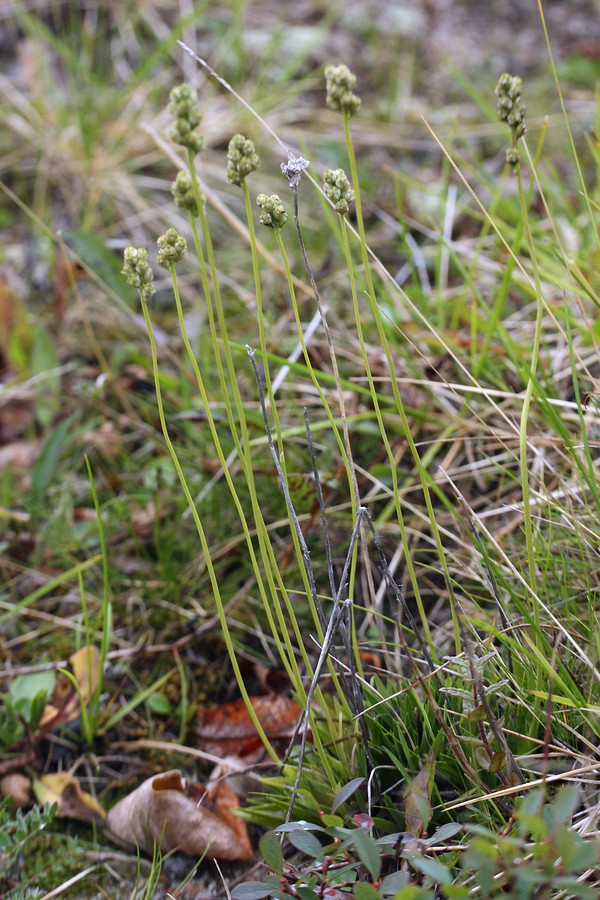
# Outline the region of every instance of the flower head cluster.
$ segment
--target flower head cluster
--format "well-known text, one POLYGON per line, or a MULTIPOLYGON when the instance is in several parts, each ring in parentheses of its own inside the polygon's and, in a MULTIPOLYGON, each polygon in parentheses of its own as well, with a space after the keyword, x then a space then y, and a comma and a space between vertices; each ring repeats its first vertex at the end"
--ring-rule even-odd
POLYGON ((347 215, 349 210, 349 205, 354 199, 354 192, 346 175, 343 169, 339 168, 334 170, 328 169, 323 174, 323 188, 326 195, 334 205, 336 211, 341 215, 347 215))
POLYGON ((330 64, 325 67, 326 87, 327 93, 326 104, 332 109, 351 116, 355 115, 360 107, 361 99, 352 92, 357 82, 357 78, 345 64, 336 65, 330 64))
POLYGON ((171 186, 171 192, 177 206, 190 212, 194 217, 198 216, 199 212, 195 194, 191 177, 187 171, 183 170, 178 172, 175 180, 171 186))
POLYGON ((148 261, 148 251, 143 248, 136 248, 129 246, 124 251, 124 264, 122 272, 128 283, 139 291, 143 301, 148 301, 155 292, 155 288, 153 282, 153 273, 148 261))
POLYGON ((258 168, 260 161, 255 149, 254 142, 237 132, 231 139, 228 146, 227 163, 227 178, 230 183, 240 186, 247 176, 252 172, 258 168))
POLYGON ((257 204, 261 209, 259 219, 262 224, 268 227, 279 229, 284 225, 287 219, 287 214, 279 196, 275 194, 268 196, 262 192, 256 199, 257 204))
POLYGON ((181 261, 187 252, 187 247, 185 239, 179 235, 175 228, 169 228, 165 234, 159 237, 157 242, 159 249, 157 257, 158 264, 162 267, 168 269, 172 266, 181 261))
POLYGON ((176 143, 188 148, 195 155, 202 151, 205 143, 203 138, 195 132, 201 117, 196 107, 197 101, 197 92, 186 83, 173 89, 170 94, 169 112, 175 117, 175 122, 170 132, 171 139, 176 143))
POLYGON ((516 140, 524 136, 528 130, 524 120, 527 107, 521 103, 522 87, 522 81, 520 77, 505 73, 500 76, 496 89, 498 117, 510 127, 516 140))

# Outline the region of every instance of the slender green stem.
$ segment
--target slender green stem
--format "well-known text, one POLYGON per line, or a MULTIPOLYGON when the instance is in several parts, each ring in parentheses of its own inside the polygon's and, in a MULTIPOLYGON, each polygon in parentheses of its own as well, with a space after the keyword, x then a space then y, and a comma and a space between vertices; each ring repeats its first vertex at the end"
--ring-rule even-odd
MULTIPOLYGON (((164 411, 156 345, 152 323, 149 313, 147 301, 141 296, 142 309, 150 341, 152 363, 160 424, 166 444, 188 505, 201 543, 205 563, 212 589, 224 639, 237 683, 255 727, 268 753, 275 762, 279 762, 278 754, 272 746, 252 706, 235 651, 228 624, 224 605, 221 597, 218 579, 212 562, 210 549, 203 526, 178 457, 170 437, 164 411)), ((172 271, 174 285, 176 288, 176 279, 173 266, 172 271)))
MULTIPOLYGON (((392 391, 401 420, 404 434, 419 475, 432 531, 449 596, 453 623, 456 652, 460 652, 461 637, 453 596, 452 582, 431 499, 428 477, 415 444, 406 412, 398 387, 391 350, 388 342, 376 297, 372 276, 362 210, 361 192, 356 161, 350 128, 350 115, 344 114, 344 128, 352 181, 355 192, 355 202, 357 226, 360 242, 362 260, 367 284, 367 295, 389 370, 392 391)), ((428 644, 433 647, 431 635, 414 568, 408 568, 423 629, 428 644)), ((381 434, 389 461, 398 520, 400 524, 403 516, 399 501, 396 465, 391 447, 383 429, 381 434)), ((404 548, 407 560, 411 549, 407 544, 404 548)))
MULTIPOLYGON (((528 380, 525 392, 519 427, 520 474, 522 488, 524 527, 530 586, 534 594, 537 594, 537 567, 536 563, 531 502, 530 477, 527 453, 527 437, 530 408, 536 382, 543 323, 544 308, 542 290, 536 250, 532 237, 528 215, 528 207, 523 184, 520 164, 517 169, 518 193, 522 220, 531 260, 535 286, 536 317, 534 328, 532 352, 530 362, 528 380)), ((534 600, 533 613, 536 632, 538 634, 540 622, 538 605, 534 600)))

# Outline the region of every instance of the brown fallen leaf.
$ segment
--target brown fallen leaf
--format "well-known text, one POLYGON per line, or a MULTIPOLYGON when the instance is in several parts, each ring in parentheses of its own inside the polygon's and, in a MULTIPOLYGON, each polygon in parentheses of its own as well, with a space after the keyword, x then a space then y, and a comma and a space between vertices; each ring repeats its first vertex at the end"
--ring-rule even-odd
POLYGON ((28 469, 32 467, 39 454, 39 446, 37 442, 22 440, 17 440, 0 447, 0 473, 10 465, 13 471, 19 469, 28 469))
POLYGON ((237 796, 224 782, 208 790, 200 785, 187 783, 177 769, 145 780, 139 787, 116 804, 108 813, 107 829, 119 843, 151 853, 156 845, 165 853, 176 849, 198 859, 206 853, 213 858, 230 861, 246 861, 252 859, 254 854, 249 838, 246 823, 233 814, 232 809, 240 804, 237 796))
MULTIPOLYGON (((200 748, 217 756, 228 756, 247 757, 262 748, 262 743, 244 701, 241 699, 212 709, 200 709, 197 714, 197 721, 195 732, 199 740, 200 748)), ((284 750, 291 738, 302 711, 301 707, 292 699, 280 694, 271 693, 267 695, 251 698, 251 704, 267 736, 275 745, 279 744, 284 750)))
POLYGON ((82 821, 104 824, 106 813, 94 797, 82 790, 77 779, 73 776, 66 772, 44 775, 39 779, 34 780, 33 789, 39 804, 43 806, 46 802, 58 804, 57 816, 63 818, 70 818, 82 821))
POLYGON ((3 798, 11 797, 11 804, 13 808, 24 808, 30 805, 31 797, 31 782, 29 778, 21 773, 16 772, 6 775, 0 779, 0 793, 3 798))

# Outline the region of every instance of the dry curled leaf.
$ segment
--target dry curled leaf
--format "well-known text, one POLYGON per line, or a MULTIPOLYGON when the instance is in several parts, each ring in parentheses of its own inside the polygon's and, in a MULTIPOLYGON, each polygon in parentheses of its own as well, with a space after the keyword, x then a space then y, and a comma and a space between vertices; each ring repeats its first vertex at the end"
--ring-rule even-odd
POLYGON ((45 708, 40 725, 41 729, 46 732, 58 724, 71 722, 77 719, 80 714, 80 702, 87 703, 96 690, 99 682, 100 672, 100 653, 94 645, 83 647, 69 658, 70 668, 78 686, 78 691, 71 680, 63 674, 57 683, 50 703, 45 708))
MULTIPOLYGON (((217 756, 228 756, 247 757, 262 748, 262 743, 243 699, 211 709, 200 709, 197 714, 196 734, 202 749, 217 756)), ((291 737, 302 712, 301 707, 292 699, 280 694, 272 694, 251 698, 251 704, 269 740, 275 744, 280 743, 284 749, 291 737)))
POLYGON ((206 853, 211 857, 231 861, 245 861, 254 857, 245 822, 235 816, 231 810, 240 804, 236 795, 224 782, 208 790, 200 785, 186 783, 177 769, 145 780, 139 787, 116 804, 108 813, 107 828, 119 843, 151 853, 156 845, 165 853, 176 849, 198 859, 206 853))
POLYGON ((94 797, 82 790, 77 779, 64 771, 59 773, 46 775, 34 781, 33 789, 39 804, 43 805, 47 802, 52 803, 58 803, 57 815, 62 818, 70 818, 78 820, 103 824, 106 818, 106 813, 94 797))

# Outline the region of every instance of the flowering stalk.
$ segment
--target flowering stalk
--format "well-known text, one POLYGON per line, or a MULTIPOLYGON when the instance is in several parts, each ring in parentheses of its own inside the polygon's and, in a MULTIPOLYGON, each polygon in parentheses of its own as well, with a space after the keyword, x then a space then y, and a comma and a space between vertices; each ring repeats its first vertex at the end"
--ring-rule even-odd
MULTIPOLYGON (((279 763, 279 756, 270 743, 255 712, 246 688, 229 629, 224 603, 220 594, 219 584, 212 562, 210 549, 201 520, 176 451, 171 440, 165 416, 160 380, 156 342, 147 301, 154 291, 154 287, 148 276, 150 268, 147 259, 147 251, 129 247, 124 252, 125 263, 123 273, 131 285, 139 289, 143 313, 149 337, 158 413, 163 435, 200 539, 205 563, 211 584, 224 639, 237 682, 255 727, 266 749, 275 763, 279 763)), ((170 272, 180 323, 183 319, 181 301, 175 267, 185 255, 187 249, 185 240, 172 228, 158 239, 158 263, 170 272)), ((220 450, 220 444, 199 370, 196 372, 216 449, 220 450)), ((184 327, 183 335, 187 351, 193 355, 184 327)))
MULTIPOLYGON (((534 327, 533 344, 527 384, 524 396, 519 429, 520 472, 523 501, 523 521, 527 551, 529 582, 534 595, 537 595, 537 570, 530 496, 530 477, 527 456, 527 437, 529 413, 536 381, 541 341, 544 308, 537 256, 529 225, 527 202, 523 184, 517 144, 526 134, 527 128, 524 120, 526 109, 521 102, 522 86, 521 78, 504 73, 500 78, 496 90, 498 113, 499 119, 509 126, 512 136, 512 146, 507 150, 506 158, 517 178, 520 211, 530 255, 535 285, 536 307, 536 318, 534 327)), ((539 605, 534 601, 533 613, 536 632, 539 636, 539 605)), ((541 687, 541 673, 538 669, 538 681, 537 688, 541 687)))
MULTIPOLYGON (((423 464, 412 436, 410 426, 394 373, 393 359, 377 301, 372 275, 362 209, 362 201, 356 160, 349 122, 360 107, 360 99, 353 92, 357 77, 345 66, 327 66, 325 70, 327 97, 327 104, 342 114, 346 146, 349 160, 351 181, 354 187, 356 220, 369 303, 389 370, 392 391, 401 420, 403 431, 420 478, 432 531, 450 598, 453 598, 452 581, 437 524, 429 489, 429 476, 423 464)), ((389 462, 395 509, 399 525, 406 564, 414 594, 426 642, 435 655, 433 642, 427 616, 421 595, 401 505, 396 463, 385 427, 364 344, 361 340, 366 370, 379 429, 389 462)), ((460 652, 460 630, 453 602, 451 608, 453 620, 456 653, 460 652)), ((360 314, 357 301, 355 307, 356 322, 360 334, 360 314)))

